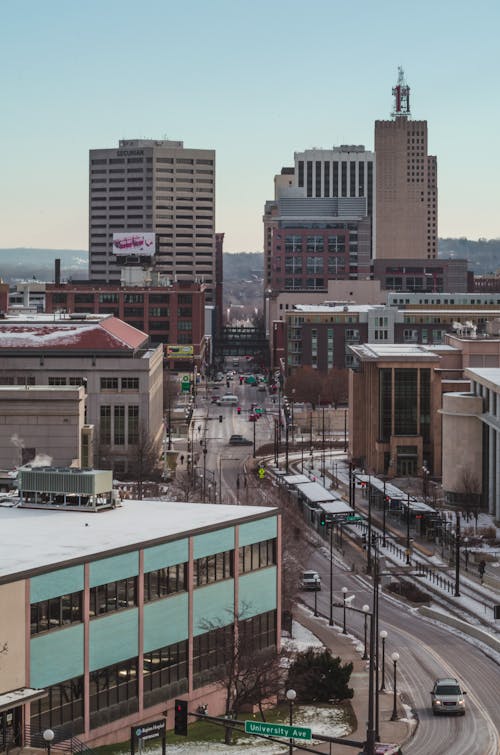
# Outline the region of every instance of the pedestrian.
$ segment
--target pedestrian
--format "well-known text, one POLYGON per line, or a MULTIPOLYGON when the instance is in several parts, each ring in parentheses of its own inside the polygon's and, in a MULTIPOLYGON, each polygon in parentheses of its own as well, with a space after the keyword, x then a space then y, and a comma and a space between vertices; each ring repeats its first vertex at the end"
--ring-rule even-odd
POLYGON ((180 458, 181 465, 183 465, 184 461, 184 455, 182 454, 181 453, 180 458))
POLYGON ((478 568, 481 584, 483 584, 484 576, 485 572, 486 564, 484 560, 481 560, 479 563, 478 568))

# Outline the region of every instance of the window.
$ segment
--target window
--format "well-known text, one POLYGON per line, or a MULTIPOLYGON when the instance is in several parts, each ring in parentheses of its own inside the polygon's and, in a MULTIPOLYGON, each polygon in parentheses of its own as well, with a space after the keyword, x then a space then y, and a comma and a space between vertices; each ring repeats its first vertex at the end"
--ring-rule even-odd
POLYGON ((75 376, 73 377, 69 377, 68 382, 70 386, 80 386, 85 384, 84 381, 85 379, 82 377, 75 376))
POLYGON ((48 385, 51 386, 62 386, 67 384, 67 381, 66 377, 56 376, 52 377, 48 377, 48 385))
POLYGON ((103 304, 104 303, 118 303, 119 299, 117 293, 103 293, 99 294, 99 303, 103 304))
POLYGON ((231 624, 213 630, 197 636, 193 638, 193 664, 194 686, 201 686, 204 682, 204 678, 198 678, 203 672, 218 669, 231 658, 233 653, 234 634, 233 625, 231 624))
POLYGON ((44 632, 59 628, 74 623, 78 623, 82 621, 82 592, 75 592, 35 603, 31 605, 31 636, 44 632))
POLYGON ((144 601, 149 602, 156 599, 165 597, 171 594, 183 592, 187 589, 187 563, 174 565, 150 572, 144 575, 144 601))
POLYGON ((183 680, 187 680, 188 669, 187 665, 188 647, 187 641, 182 641, 144 654, 143 667, 144 690, 145 696, 145 707, 149 703, 147 693, 167 686, 183 680))
POLYGON ((109 445, 111 442, 111 406, 107 406, 101 405, 100 410, 100 440, 101 444, 109 445))
POLYGON ((139 440, 139 405, 128 405, 128 443, 133 445, 138 444, 139 440))
POLYGON ((233 551, 226 551, 198 559, 194 561, 193 570, 193 586, 197 587, 233 577, 233 551))
POLYGON ((90 673, 89 696, 91 728, 94 728, 100 724, 123 717, 128 712, 133 712, 137 710, 138 683, 138 662, 136 657, 90 673), (105 717, 95 715, 101 711, 105 711, 105 717))
POLYGON ((128 293, 124 295, 124 303, 126 304, 130 304, 143 303, 144 301, 144 294, 132 293, 128 293))
POLYGON ((118 378, 108 377, 101 377, 100 384, 100 391, 118 391, 118 378))
POLYGON ((125 406, 121 405, 115 405, 114 408, 114 445, 125 445, 125 406))
POLYGON ((395 369, 394 393, 395 435, 413 435, 417 433, 417 369, 408 368, 406 369, 395 369))
POLYGON ((139 377, 128 377, 121 379, 121 389, 126 390, 139 391, 139 377))
POLYGON ((45 697, 31 703, 31 709, 30 727, 32 733, 42 732, 49 728, 55 728, 64 724, 71 724, 71 729, 74 735, 83 732, 83 675, 60 683, 47 688, 45 697))
POLYGON ((130 577, 125 579, 90 588, 90 601, 89 614, 92 619, 101 615, 129 608, 137 605, 137 577, 130 577))
POLYGON ((166 307, 150 307, 149 312, 149 316, 152 317, 168 317, 169 315, 169 309, 166 307))
POLYGON ((239 574, 241 574, 276 564, 276 539, 269 539, 245 546, 239 548, 239 574))
POLYGON ((270 611, 265 613, 254 616, 246 620, 240 620, 238 624, 239 636, 239 642, 250 652, 267 649, 276 645, 276 611, 270 611))

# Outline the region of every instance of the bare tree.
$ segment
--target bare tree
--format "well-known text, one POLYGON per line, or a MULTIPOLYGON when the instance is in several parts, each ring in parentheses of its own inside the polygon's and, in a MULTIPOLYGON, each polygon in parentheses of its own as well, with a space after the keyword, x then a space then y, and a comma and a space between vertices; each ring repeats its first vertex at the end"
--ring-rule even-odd
POLYGON ((137 498, 142 501, 143 495, 144 482, 148 480, 158 480, 160 472, 159 467, 159 448, 158 444, 152 440, 145 426, 141 423, 138 433, 137 441, 129 455, 128 470, 127 476, 137 483, 137 498))
MULTIPOLYGON (((237 718, 240 711, 247 706, 258 705, 262 720, 265 720, 264 703, 278 694, 281 682, 280 657, 275 646, 259 647, 259 640, 254 637, 250 620, 252 613, 248 604, 243 606, 239 613, 228 609, 230 623, 205 621, 201 625, 205 632, 212 632, 212 642, 215 643, 218 665, 213 671, 215 683, 225 691, 225 714, 227 718, 237 718)), ((225 744, 232 744, 233 729, 229 724, 225 730, 225 744)))
POLYGON ((471 467, 463 469, 459 478, 457 488, 455 495, 457 503, 467 515, 474 515, 477 530, 477 524, 479 513, 481 493, 481 484, 478 476, 471 467))

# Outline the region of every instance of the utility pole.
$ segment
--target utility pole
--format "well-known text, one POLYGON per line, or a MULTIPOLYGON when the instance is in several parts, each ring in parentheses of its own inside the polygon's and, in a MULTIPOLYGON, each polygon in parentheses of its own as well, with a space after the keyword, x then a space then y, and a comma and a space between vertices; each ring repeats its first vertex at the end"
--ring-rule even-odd
POLYGON ((461 537, 460 526, 460 513, 458 510, 456 513, 456 520, 455 543, 455 588, 454 597, 460 597, 460 541, 461 537))

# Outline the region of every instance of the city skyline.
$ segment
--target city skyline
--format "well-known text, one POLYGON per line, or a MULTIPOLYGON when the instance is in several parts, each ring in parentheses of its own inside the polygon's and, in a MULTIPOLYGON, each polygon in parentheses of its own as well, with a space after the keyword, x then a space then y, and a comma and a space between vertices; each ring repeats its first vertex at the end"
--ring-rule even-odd
POLYGON ((88 249, 88 151, 124 138, 166 138, 183 141, 187 148, 215 149, 217 162, 216 231, 225 233, 225 251, 262 251, 262 218, 264 203, 273 193, 273 179, 283 165, 293 165, 294 151, 345 144, 361 144, 374 149, 374 120, 389 119, 398 64, 403 66, 411 92, 412 117, 429 121, 429 153, 437 156, 439 180, 439 236, 500 237, 495 186, 499 159, 494 146, 498 104, 492 97, 499 69, 494 35, 500 13, 495 3, 486 0, 473 8, 463 2, 422 3, 411 18, 395 2, 361 3, 354 10, 319 0, 308 5, 309 23, 303 19, 304 7, 297 1, 269 4, 259 0, 250 5, 227 0, 178 6, 149 0, 140 16, 132 3, 111 0, 103 7, 92 1, 80 6, 53 0, 43 7, 30 0, 22 5, 5 6, 1 13, 5 33, 0 58, 4 75, 4 148, 0 194, 2 208, 0 246, 88 249))

